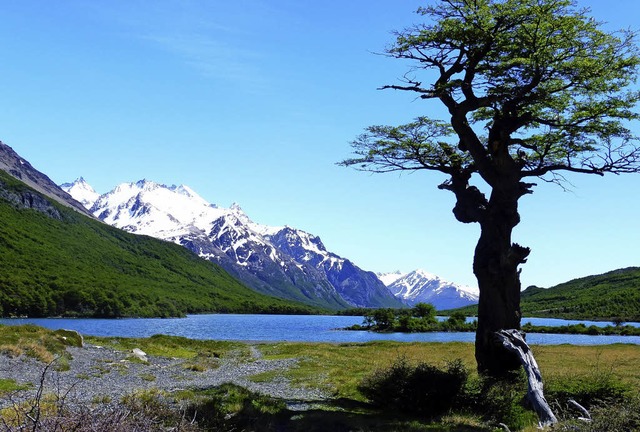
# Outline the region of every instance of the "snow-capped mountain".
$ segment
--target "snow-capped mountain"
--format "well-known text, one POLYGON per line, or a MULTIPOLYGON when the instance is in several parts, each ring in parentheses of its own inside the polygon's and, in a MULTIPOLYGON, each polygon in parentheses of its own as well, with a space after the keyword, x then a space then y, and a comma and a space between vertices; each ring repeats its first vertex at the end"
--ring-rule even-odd
POLYGON ((99 194, 81 177, 71 183, 65 183, 60 185, 60 188, 66 192, 82 204, 85 208, 90 209, 95 201, 99 198, 100 194, 99 194))
POLYGON ((455 308, 477 303, 478 301, 478 290, 470 287, 461 286, 441 279, 437 276, 421 270, 416 270, 407 274, 403 274, 399 272, 378 274, 378 277, 386 283, 390 291, 397 297, 412 306, 418 303, 432 303, 436 309, 442 310, 455 308))
POLYGON ((387 287, 389 286, 397 280, 406 275, 406 273, 403 273, 398 270, 398 271, 386 273, 376 273, 376 275, 387 287))
MULTIPOLYGON (((318 237, 292 227, 271 227, 253 222, 236 203, 226 209, 209 203, 186 186, 167 186, 145 180, 122 184, 95 200, 90 210, 95 216, 107 223, 133 233, 148 235, 181 244, 203 257, 219 264, 229 272, 255 290, 268 294, 335 309, 353 306, 363 307, 400 306, 403 305, 373 273, 363 271, 347 260, 327 251, 318 237)), ((68 190, 73 194, 75 190, 84 190, 84 186, 76 188, 72 185, 68 190)))
POLYGON ((390 291, 376 276, 373 272, 363 271, 348 260, 326 250, 320 238, 300 230, 289 227, 285 227, 272 234, 266 236, 279 250, 292 257, 298 262, 316 269, 325 275, 327 279, 340 295, 345 300, 352 306, 362 307, 383 306, 381 305, 400 307, 405 306, 399 302, 389 302, 390 291))

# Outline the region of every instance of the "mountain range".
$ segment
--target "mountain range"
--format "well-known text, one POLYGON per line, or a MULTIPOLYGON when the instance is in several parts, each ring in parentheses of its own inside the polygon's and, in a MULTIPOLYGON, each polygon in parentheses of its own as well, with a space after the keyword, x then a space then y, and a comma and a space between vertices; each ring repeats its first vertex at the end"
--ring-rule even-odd
POLYGON ((333 309, 352 307, 403 307, 404 303, 395 297, 373 272, 364 271, 350 261, 327 250, 319 237, 289 226, 273 227, 253 222, 237 204, 225 208, 209 203, 187 186, 168 186, 146 180, 121 184, 106 194, 98 195, 84 179, 80 178, 72 183, 62 185, 63 189, 86 206, 93 215, 106 223, 132 233, 151 236, 182 245, 204 258, 217 263, 243 283, 259 292, 316 306, 333 309))
POLYGON ((418 303, 431 303, 437 310, 452 309, 478 303, 478 298, 479 294, 478 290, 446 281, 437 276, 420 269, 404 274, 400 272, 386 273, 378 273, 377 276, 390 290, 396 297, 401 299, 410 306, 414 306, 418 303))
MULTIPOLYGON (((397 289, 397 285, 389 288, 373 273, 361 269, 348 260, 328 251, 319 237, 292 227, 273 227, 253 223, 236 203, 227 209, 208 203, 187 186, 165 186, 146 180, 120 185, 107 194, 100 195, 82 178, 59 187, 44 174, 34 168, 7 145, 0 143, 0 169, 26 184, 46 197, 85 215, 95 217, 109 224, 136 234, 143 234, 180 244, 201 256, 222 266, 237 279, 256 291, 266 294, 329 309, 341 309, 349 307, 400 307, 420 301, 430 301, 439 308, 451 290, 439 286, 444 282, 421 271, 414 272, 410 283, 405 277, 404 284, 413 283, 412 289, 397 289)), ((56 211, 37 194, 23 193, 20 199, 33 208, 40 206, 48 211, 56 211)), ((463 291, 459 291, 463 304, 468 297, 463 291)))
POLYGON ((0 316, 26 316, 37 317, 60 316, 115 317, 134 316, 141 317, 180 316, 188 313, 223 312, 250 313, 311 313, 319 311, 301 304, 260 294, 243 285, 219 266, 200 258, 183 247, 147 236, 134 235, 103 223, 88 214, 81 205, 60 189, 46 176, 38 172, 9 147, 0 142, 2 161, 0 168, 0 316), (26 177, 38 190, 23 182, 26 177))
MULTIPOLYGON (((168 187, 144 180, 113 189, 111 198, 98 194, 82 179, 63 186, 79 199, 74 199, 5 144, 0 142, 0 312, 0 316, 169 316, 202 312, 241 312, 308 313, 313 310, 299 304, 259 294, 243 285, 212 261, 236 262, 235 268, 297 268, 300 272, 279 274, 291 288, 299 289, 301 283, 290 275, 314 275, 317 289, 331 285, 322 295, 341 306, 376 301, 375 295, 348 290, 373 278, 406 303, 431 302, 440 310, 466 302, 476 302, 477 290, 452 284, 421 270, 405 274, 399 272, 380 274, 362 271, 347 260, 329 252, 317 236, 289 227, 269 227, 253 223, 237 204, 226 210, 207 203, 186 186, 168 187), (98 217, 127 227, 138 235, 133 235, 98 221, 98 217), (175 244, 154 238, 160 236, 196 251, 208 261, 175 244), (165 196, 159 203, 144 196, 152 191, 165 196), (162 210, 168 205, 174 212, 162 210), (179 195, 185 202, 175 201, 179 195), (265 255, 273 261, 266 263, 265 255)), ((640 268, 628 268, 578 279, 547 289, 531 287, 522 292, 522 311, 527 315, 601 319, 638 320, 640 268)), ((265 276, 247 271, 242 275, 267 285, 265 276)), ((305 297, 308 293, 293 291, 289 297, 305 297)), ((461 309, 473 315, 475 305, 461 309)), ((266 289, 278 292, 278 286, 266 289)))

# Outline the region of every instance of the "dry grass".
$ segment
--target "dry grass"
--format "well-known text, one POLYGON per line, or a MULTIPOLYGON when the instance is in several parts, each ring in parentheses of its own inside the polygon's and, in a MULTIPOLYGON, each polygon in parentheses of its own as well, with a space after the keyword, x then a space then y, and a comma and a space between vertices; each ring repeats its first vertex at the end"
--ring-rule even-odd
POLYGON ((627 344, 616 344, 614 345, 590 346, 558 345, 554 346, 545 346, 541 345, 533 347, 534 354, 545 379, 566 378, 602 373, 610 373, 640 392, 640 346, 627 344))
MULTIPOLYGON (((329 390, 336 396, 362 400, 362 397, 357 390, 357 386, 365 376, 378 369, 387 367, 399 358, 404 356, 410 363, 427 362, 437 365, 459 358, 469 370, 475 370, 474 346, 470 343, 416 343, 375 342, 363 344, 339 344, 283 343, 259 345, 266 358, 301 358, 298 366, 287 372, 286 376, 299 385, 315 386, 329 390)), ((640 389, 640 346, 619 344, 602 346, 574 346, 570 345, 548 346, 534 346, 533 349, 545 379, 562 379, 574 376, 590 376, 602 372, 610 373, 623 382, 635 389, 640 389)), ((266 380, 270 377, 256 376, 256 380, 266 380)))

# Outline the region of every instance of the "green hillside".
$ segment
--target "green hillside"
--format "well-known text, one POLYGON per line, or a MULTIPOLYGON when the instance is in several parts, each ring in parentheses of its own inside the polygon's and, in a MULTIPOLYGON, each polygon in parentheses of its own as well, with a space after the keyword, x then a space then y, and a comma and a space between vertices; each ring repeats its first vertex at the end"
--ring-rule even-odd
POLYGON ((633 267, 613 271, 600 275, 590 276, 573 280, 545 290, 535 287, 531 287, 522 292, 521 301, 523 315, 530 316, 569 318, 578 317, 582 319, 610 319, 619 318, 629 321, 640 321, 640 268, 633 267))
MULTIPOLYGON (((536 287, 529 287, 521 293, 521 307, 523 316, 536 317, 551 317, 555 318, 607 320, 620 319, 627 321, 640 321, 640 268, 634 267, 612 271, 599 275, 590 276, 569 281, 548 289, 536 287)), ((466 313, 472 315, 477 313, 477 306, 460 309, 466 313)))
POLYGON ((133 235, 107 225, 52 202, 0 170, 0 316, 81 316, 104 317, 137 316, 177 316, 189 313, 220 312, 289 313, 307 313, 313 311, 310 307, 259 294, 242 285, 219 267, 196 256, 181 246, 144 236, 133 235))

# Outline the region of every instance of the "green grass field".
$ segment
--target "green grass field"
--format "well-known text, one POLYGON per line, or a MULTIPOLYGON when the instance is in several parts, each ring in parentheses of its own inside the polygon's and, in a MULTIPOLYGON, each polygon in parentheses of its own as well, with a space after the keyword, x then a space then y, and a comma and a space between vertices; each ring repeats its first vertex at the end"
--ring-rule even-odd
MULTIPOLYGON (((319 388, 331 395, 329 399, 312 405, 309 410, 302 412, 289 412, 283 401, 255 394, 238 387, 226 385, 216 389, 180 392, 172 395, 184 405, 190 404, 203 412, 215 408, 216 427, 223 431, 241 428, 269 431, 278 429, 258 428, 257 424, 287 426, 282 430, 305 431, 335 430, 410 431, 497 431, 497 421, 508 423, 512 430, 535 431, 536 415, 521 404, 527 385, 521 378, 505 383, 492 384, 482 390, 483 382, 475 371, 474 348, 470 343, 416 343, 374 342, 360 344, 293 343, 265 343, 251 344, 267 359, 298 358, 297 365, 282 373, 262 373, 250 378, 258 383, 286 378, 295 386, 319 388), (495 399, 483 407, 460 404, 435 418, 386 410, 373 405, 363 396, 360 387, 364 379, 387 369, 401 358, 409 365, 424 362, 440 367, 458 358, 469 372, 468 392, 495 399)), ((566 424, 573 423, 565 418, 577 415, 566 408, 566 400, 570 397, 586 401, 593 413, 602 420, 612 416, 637 415, 626 412, 640 406, 637 396, 640 392, 640 346, 627 344, 599 346, 532 346, 543 375, 547 398, 566 424)), ((185 358, 194 370, 205 370, 211 356, 251 362, 250 345, 238 342, 192 340, 179 337, 155 336, 143 339, 86 337, 85 342, 125 350, 138 347, 151 355, 185 358)), ((68 339, 63 339, 61 334, 33 326, 0 326, 0 352, 14 356, 23 354, 41 359, 44 363, 54 355, 64 352, 68 339)), ((0 382, 0 393, 15 390, 16 383, 6 379, 0 382)))

